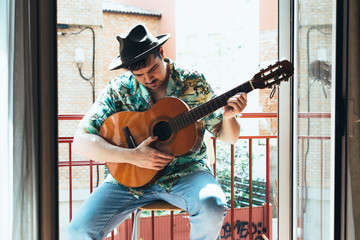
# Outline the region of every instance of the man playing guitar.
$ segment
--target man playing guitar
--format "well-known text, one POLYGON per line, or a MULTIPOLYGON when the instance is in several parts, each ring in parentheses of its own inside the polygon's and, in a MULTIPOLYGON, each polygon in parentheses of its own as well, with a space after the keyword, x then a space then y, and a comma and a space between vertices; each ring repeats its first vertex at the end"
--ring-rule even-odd
MULTIPOLYGON (((165 34, 155 37, 142 25, 136 25, 124 36, 118 35, 117 39, 120 44, 120 54, 111 64, 109 69, 114 70, 122 68, 127 69, 126 73, 109 82, 80 124, 80 129, 75 133, 73 148, 75 152, 95 161, 118 164, 129 164, 139 169, 160 171, 154 179, 146 185, 136 186, 123 184, 115 179, 111 170, 104 183, 95 190, 76 213, 69 226, 69 239, 102 239, 128 217, 128 215, 140 207, 158 200, 163 200, 185 210, 189 213, 190 226, 190 239, 205 239, 214 240, 219 235, 226 212, 226 201, 224 193, 212 174, 206 162, 206 146, 202 141, 198 148, 186 155, 176 156, 169 151, 156 147, 161 137, 150 133, 139 142, 134 134, 136 127, 129 128, 131 140, 136 143, 132 146, 118 144, 104 137, 109 130, 103 130, 106 119, 115 114, 126 111, 143 112, 148 110, 158 102, 167 97, 175 97, 183 101, 192 109, 214 98, 214 92, 203 75, 193 70, 184 69, 171 60, 165 57, 163 45, 169 38, 170 34, 165 34)), ((207 115, 199 120, 201 125, 200 129, 201 133, 208 131, 222 141, 228 143, 235 143, 239 137, 240 127, 235 117, 243 111, 247 103, 247 94, 238 93, 228 99, 224 107, 207 115)), ((143 127, 142 119, 136 119, 138 128, 143 127)))

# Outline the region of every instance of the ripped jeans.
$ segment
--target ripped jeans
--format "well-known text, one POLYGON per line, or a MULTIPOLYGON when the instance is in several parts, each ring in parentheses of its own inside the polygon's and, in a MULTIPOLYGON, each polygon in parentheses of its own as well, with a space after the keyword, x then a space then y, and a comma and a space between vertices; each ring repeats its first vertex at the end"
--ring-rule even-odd
POLYGON ((226 201, 224 193, 211 173, 203 171, 199 171, 187 176, 182 179, 171 188, 170 192, 166 192, 164 189, 157 185, 153 185, 146 190, 144 195, 138 199, 134 197, 121 186, 106 182, 101 185, 93 192, 76 213, 69 226, 68 232, 70 240, 94 239, 99 240, 103 238, 126 219, 134 211, 139 207, 143 206, 157 200, 164 200, 176 206, 185 210, 189 213, 190 227, 190 240, 214 240, 219 236, 226 213, 226 201))

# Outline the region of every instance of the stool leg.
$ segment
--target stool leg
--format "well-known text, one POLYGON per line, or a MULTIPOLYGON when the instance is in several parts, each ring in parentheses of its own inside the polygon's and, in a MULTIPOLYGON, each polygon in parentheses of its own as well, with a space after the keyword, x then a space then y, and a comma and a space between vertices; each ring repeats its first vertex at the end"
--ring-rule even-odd
POLYGON ((137 209, 134 214, 134 222, 132 234, 132 240, 139 240, 140 238, 140 221, 141 213, 144 211, 140 209, 137 209))

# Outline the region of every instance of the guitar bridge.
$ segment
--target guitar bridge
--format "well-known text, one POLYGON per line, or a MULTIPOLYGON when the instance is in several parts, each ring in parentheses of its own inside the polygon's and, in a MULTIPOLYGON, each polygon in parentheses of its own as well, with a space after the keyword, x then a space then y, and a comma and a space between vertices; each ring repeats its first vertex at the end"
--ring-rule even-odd
POLYGON ((122 128, 123 133, 125 137, 125 138, 128 148, 135 148, 136 146, 136 145, 129 129, 128 126, 124 126, 126 127, 122 128))

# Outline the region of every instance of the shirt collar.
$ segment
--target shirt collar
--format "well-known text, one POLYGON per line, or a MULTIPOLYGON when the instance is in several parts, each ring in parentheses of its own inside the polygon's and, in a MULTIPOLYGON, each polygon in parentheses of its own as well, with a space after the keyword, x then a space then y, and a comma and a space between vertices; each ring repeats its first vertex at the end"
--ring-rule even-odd
MULTIPOLYGON (((165 58, 164 61, 170 64, 170 71, 169 78, 166 90, 165 97, 171 96, 178 97, 179 95, 180 90, 182 86, 182 83, 179 78, 176 70, 176 66, 174 62, 168 58, 165 58)), ((137 91, 149 105, 150 106, 154 104, 149 92, 145 86, 139 83, 137 83, 138 87, 137 91)), ((133 75, 134 82, 137 82, 135 78, 133 75)))

